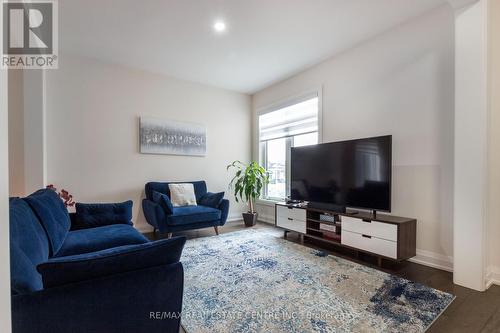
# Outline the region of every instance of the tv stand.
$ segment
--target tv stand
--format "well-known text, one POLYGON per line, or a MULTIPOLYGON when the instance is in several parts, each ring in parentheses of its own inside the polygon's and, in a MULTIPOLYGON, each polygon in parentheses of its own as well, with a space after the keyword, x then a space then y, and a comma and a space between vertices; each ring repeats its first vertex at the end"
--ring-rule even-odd
POLYGON ((369 212, 348 210, 340 213, 335 211, 307 206, 288 205, 284 203, 277 203, 275 207, 275 226, 285 229, 285 234, 290 231, 298 232, 303 240, 341 247, 377 256, 379 265, 381 265, 382 259, 388 259, 394 261, 400 261, 408 259, 416 255, 416 219, 375 213, 376 211, 369 212))

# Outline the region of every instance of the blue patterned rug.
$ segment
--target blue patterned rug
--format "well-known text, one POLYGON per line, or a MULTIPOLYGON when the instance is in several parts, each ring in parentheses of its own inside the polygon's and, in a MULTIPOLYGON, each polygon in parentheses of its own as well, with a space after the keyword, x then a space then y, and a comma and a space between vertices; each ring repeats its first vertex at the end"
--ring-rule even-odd
POLYGON ((181 259, 185 269, 185 282, 182 323, 188 333, 211 332, 391 332, 424 332, 453 300, 455 296, 365 266, 293 243, 262 231, 250 229, 218 236, 188 240, 181 259))

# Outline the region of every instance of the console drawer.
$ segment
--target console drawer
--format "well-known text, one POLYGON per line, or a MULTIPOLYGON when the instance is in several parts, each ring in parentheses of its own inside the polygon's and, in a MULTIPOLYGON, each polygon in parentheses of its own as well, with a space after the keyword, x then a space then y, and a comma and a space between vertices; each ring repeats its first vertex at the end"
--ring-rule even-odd
POLYGON ((292 218, 294 220, 306 221, 306 211, 305 209, 297 208, 290 208, 283 206, 276 206, 277 212, 277 216, 280 217, 292 218))
POLYGON ((342 216, 342 230, 375 237, 396 242, 397 242, 397 225, 393 224, 377 222, 378 221, 372 221, 366 222, 358 218, 354 218, 346 216, 342 216))
POLYGON ((341 244, 376 254, 395 259, 397 259, 397 243, 392 241, 387 240, 369 236, 356 233, 348 231, 344 229, 341 236, 341 244))
POLYGON ((294 231, 305 234, 306 232, 306 221, 297 220, 290 217, 285 216, 281 215, 277 215, 277 219, 276 224, 279 227, 294 231))

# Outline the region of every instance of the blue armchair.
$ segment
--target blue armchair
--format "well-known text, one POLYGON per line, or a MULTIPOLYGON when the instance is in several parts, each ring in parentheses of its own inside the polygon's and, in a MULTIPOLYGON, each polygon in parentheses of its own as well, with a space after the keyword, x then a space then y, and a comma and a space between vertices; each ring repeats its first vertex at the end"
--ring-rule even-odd
POLYGON ((10 200, 10 241, 13 333, 36 332, 46 333, 87 332, 179 332, 183 290, 183 267, 179 261, 185 241, 183 236, 154 242, 149 241, 135 229, 128 218, 131 214, 131 203, 92 205, 86 205, 71 219, 57 194, 51 190, 41 190, 24 199, 14 198, 10 200), (157 317, 157 313, 165 313, 170 315, 157 317))
POLYGON ((223 198, 216 207, 211 207, 199 204, 203 197, 209 194, 205 181, 195 181, 182 183, 193 183, 195 194, 198 205, 194 206, 174 207, 170 211, 166 211, 161 204, 153 200, 154 191, 165 195, 170 196, 169 185, 173 182, 150 182, 145 185, 145 191, 146 197, 142 202, 143 210, 147 221, 154 229, 154 231, 158 230, 162 233, 167 233, 170 238, 173 232, 211 227, 214 227, 216 233, 218 236, 218 227, 224 225, 227 220, 229 209, 229 201, 223 198))

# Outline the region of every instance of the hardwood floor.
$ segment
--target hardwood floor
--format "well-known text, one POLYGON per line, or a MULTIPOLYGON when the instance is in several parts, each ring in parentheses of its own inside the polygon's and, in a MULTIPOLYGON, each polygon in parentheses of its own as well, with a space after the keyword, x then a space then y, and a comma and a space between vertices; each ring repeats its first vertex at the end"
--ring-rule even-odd
MULTIPOLYGON (((320 247, 335 255, 408 279, 455 295, 456 299, 436 321, 427 332, 431 333, 442 332, 472 333, 477 332, 485 333, 500 332, 500 286, 492 286, 485 292, 478 292, 462 287, 453 284, 452 273, 409 262, 395 264, 388 261, 383 262, 382 268, 378 267, 376 258, 361 254, 357 258, 355 252, 325 244, 320 247)), ((214 236, 215 232, 213 228, 178 233, 173 235, 185 235, 188 239, 201 237, 214 236)), ((229 223, 223 227, 219 227, 219 233, 223 234, 245 229, 242 221, 229 223)), ((259 222, 254 228, 261 230, 283 237, 283 231, 269 224, 259 222)), ((297 233, 289 232, 287 237, 289 241, 300 243, 300 238, 297 233)), ((150 233, 145 235, 151 239, 158 239, 167 237, 150 233)), ((321 248, 307 241, 303 244, 312 248, 321 248)))

